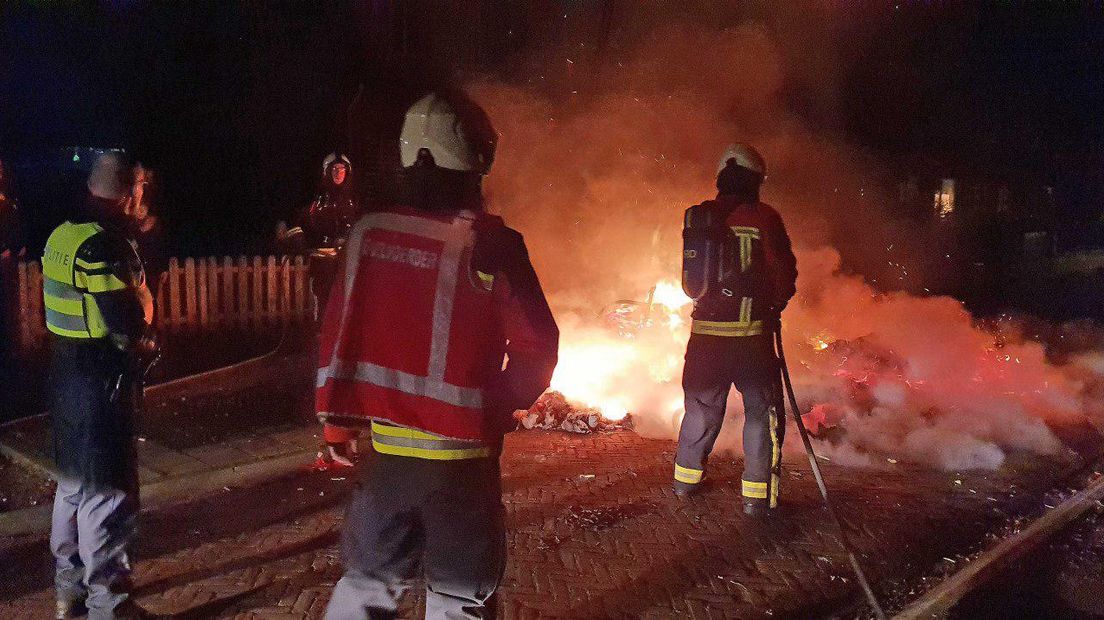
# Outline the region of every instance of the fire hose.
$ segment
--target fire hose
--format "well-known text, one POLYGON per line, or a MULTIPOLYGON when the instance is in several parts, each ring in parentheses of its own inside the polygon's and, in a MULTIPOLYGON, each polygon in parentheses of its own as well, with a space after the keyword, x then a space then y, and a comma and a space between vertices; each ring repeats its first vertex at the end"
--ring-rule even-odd
POLYGON ((876 618, 885 620, 886 616, 873 591, 857 558, 843 524, 830 498, 807 430, 802 419, 784 354, 780 324, 774 331, 774 340, 782 377, 792 412, 816 481, 827 511, 839 532, 841 546, 847 554, 851 566, 876 618))

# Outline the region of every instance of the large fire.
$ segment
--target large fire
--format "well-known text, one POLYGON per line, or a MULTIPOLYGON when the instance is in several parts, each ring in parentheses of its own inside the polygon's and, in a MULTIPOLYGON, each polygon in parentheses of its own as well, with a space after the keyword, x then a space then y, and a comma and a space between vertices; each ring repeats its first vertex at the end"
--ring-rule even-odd
MULTIPOLYGON (((677 283, 682 211, 713 194, 716 157, 730 141, 752 140, 771 166, 762 198, 780 210, 798 254, 798 293, 782 316, 787 357, 801 408, 838 431, 817 449, 838 464, 876 467, 903 461, 946 469, 996 468, 1012 450, 1058 455, 1064 448, 1050 426, 1075 418, 1104 419, 1104 357, 1091 353, 1075 363, 1054 364, 1042 343, 1013 327, 1000 335, 981 325, 955 299, 877 290, 864 278, 844 272, 834 243, 847 246, 849 255, 901 268, 900 282, 918 275, 901 243, 916 251, 931 246, 921 224, 896 220, 870 182, 886 172, 867 154, 791 114, 785 38, 760 22, 714 31, 670 25, 643 36, 569 96, 530 74, 516 83, 481 82, 471 89, 502 133, 495 165, 486 187, 490 207, 523 233, 561 330, 560 360, 551 385, 579 409, 597 409, 609 419, 631 414, 638 433, 674 439, 682 412, 681 368, 687 337, 690 304, 677 283)), ((740 450, 740 401, 734 392, 718 449, 740 450)))
MULTIPOLYGON (((598 409, 607 420, 623 420, 632 411, 634 398, 632 394, 627 394, 624 378, 643 371, 648 375, 639 379, 655 384, 677 383, 680 378, 682 358, 677 343, 685 341, 689 330, 687 320, 691 301, 674 280, 661 280, 649 292, 648 301, 635 304, 624 302, 599 319, 605 320, 605 327, 574 326, 564 329, 557 367, 552 379, 551 389, 562 393, 568 401, 584 407, 598 409)), ((676 416, 682 409, 681 399, 670 401, 667 411, 676 416)))

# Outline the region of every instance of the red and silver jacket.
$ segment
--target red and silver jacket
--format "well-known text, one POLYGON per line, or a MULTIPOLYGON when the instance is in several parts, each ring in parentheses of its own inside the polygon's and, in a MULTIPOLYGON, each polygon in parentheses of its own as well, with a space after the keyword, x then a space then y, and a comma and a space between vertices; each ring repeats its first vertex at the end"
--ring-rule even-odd
POLYGON ((397 208, 365 215, 352 227, 323 321, 315 407, 331 441, 341 434, 333 427, 373 425, 373 445, 378 452, 431 459, 473 458, 491 455, 505 432, 514 428, 513 411, 528 408, 547 387, 557 359, 558 331, 519 233, 506 227, 498 217, 466 211, 440 214, 397 208))

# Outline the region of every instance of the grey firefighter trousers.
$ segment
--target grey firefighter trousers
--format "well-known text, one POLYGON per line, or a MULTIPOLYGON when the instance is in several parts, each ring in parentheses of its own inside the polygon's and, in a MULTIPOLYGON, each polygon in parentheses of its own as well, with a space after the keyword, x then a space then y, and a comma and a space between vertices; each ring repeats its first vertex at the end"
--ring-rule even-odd
POLYGON ((505 567, 506 545, 498 450, 491 457, 459 460, 434 460, 374 453, 360 465, 362 474, 347 509, 342 539, 345 574, 335 586, 325 617, 329 620, 395 618, 400 598, 423 567, 426 580, 426 618, 494 618, 494 604, 491 598, 500 581, 505 567))
POLYGON ((681 426, 675 462, 675 487, 680 490, 693 490, 704 478, 706 465, 724 421, 728 394, 733 384, 742 395, 745 416, 743 432, 744 468, 742 479, 742 495, 746 500, 767 502, 770 507, 776 507, 785 423, 779 367, 770 336, 728 337, 692 334, 688 342, 683 377, 685 413, 681 426))

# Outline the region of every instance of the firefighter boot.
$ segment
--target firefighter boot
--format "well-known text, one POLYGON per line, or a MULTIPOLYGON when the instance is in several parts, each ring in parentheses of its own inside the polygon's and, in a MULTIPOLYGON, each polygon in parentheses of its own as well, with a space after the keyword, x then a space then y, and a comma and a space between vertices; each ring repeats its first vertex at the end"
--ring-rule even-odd
POLYGON ((673 490, 676 497, 680 499, 685 499, 699 494, 707 488, 708 480, 704 474, 704 470, 693 469, 682 467, 676 463, 673 485, 673 490))
POLYGON ((87 614, 87 610, 82 600, 57 599, 55 607, 55 620, 62 620, 79 617, 83 616, 87 614))
POLYGON ((758 521, 765 522, 772 516, 773 512, 769 505, 769 500, 757 498, 745 498, 743 500, 743 510, 744 514, 758 521))
POLYGON ((687 499, 699 492, 701 484, 690 484, 676 480, 673 484, 673 490, 676 497, 680 499, 687 499))

